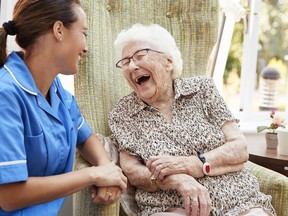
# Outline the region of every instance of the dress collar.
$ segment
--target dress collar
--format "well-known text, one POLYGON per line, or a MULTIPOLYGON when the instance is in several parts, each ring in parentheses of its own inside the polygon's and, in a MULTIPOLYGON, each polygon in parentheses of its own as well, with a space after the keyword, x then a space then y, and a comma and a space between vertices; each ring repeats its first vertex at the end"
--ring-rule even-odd
MULTIPOLYGON (((201 83, 200 81, 201 77, 197 76, 196 77, 188 78, 178 78, 173 81, 174 88, 175 94, 175 100, 179 99, 182 96, 187 96, 197 92, 200 90, 201 83)), ((127 97, 131 97, 132 100, 128 100, 128 107, 127 111, 129 116, 132 116, 144 109, 153 109, 148 105, 144 102, 138 98, 135 92, 133 92, 127 97)))

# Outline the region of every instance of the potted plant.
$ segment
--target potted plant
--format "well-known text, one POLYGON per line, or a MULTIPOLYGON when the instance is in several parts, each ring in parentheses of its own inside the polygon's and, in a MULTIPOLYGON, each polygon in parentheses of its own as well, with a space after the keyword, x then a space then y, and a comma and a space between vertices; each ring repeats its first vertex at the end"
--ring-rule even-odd
POLYGON ((266 144, 267 148, 277 148, 278 144, 277 133, 277 129, 280 127, 285 128, 285 119, 282 117, 276 114, 275 110, 271 110, 270 115, 271 122, 269 126, 259 126, 257 127, 257 131, 258 133, 263 131, 265 130, 269 131, 265 134, 266 141, 266 144))

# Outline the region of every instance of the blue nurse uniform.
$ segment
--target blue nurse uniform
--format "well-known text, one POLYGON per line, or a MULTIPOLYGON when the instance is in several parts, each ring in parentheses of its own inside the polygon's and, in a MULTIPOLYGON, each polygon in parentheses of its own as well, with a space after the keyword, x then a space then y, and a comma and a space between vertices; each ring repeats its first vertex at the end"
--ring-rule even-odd
MULTIPOLYGON (((67 91, 62 86, 58 77, 55 78, 49 91, 50 95, 50 104, 45 99, 36 86, 32 76, 27 67, 17 52, 12 52, 9 56, 4 66, 0 70, 0 108, 1 112, 0 117, 0 184, 25 181, 31 176, 48 176, 60 174, 68 172, 72 170, 74 156, 76 145, 84 142, 92 134, 92 130, 82 116, 74 97, 67 91)), ((54 201, 22 209, 8 213, 0 209, 0 216, 7 215, 20 216, 46 216, 50 216, 57 215, 64 201, 64 197, 54 201)))

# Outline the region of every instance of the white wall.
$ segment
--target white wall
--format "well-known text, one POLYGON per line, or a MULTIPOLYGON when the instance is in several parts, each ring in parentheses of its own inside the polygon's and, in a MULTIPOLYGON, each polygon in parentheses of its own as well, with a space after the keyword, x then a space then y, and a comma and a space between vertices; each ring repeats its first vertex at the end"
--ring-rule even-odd
MULTIPOLYGON (((12 16, 13 8, 17 0, 1 0, 0 21, 1 27, 3 23, 8 21, 12 19, 12 16)), ((7 41, 7 48, 8 52, 11 52, 13 50, 19 50, 19 48, 15 42, 15 36, 8 36, 7 41)))

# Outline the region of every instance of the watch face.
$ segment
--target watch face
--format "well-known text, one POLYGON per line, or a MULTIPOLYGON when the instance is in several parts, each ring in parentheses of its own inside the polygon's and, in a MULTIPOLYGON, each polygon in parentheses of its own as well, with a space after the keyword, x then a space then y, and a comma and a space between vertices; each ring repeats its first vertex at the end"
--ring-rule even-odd
POLYGON ((206 162, 206 163, 203 164, 203 173, 206 175, 210 173, 211 169, 211 168, 210 164, 206 162))

